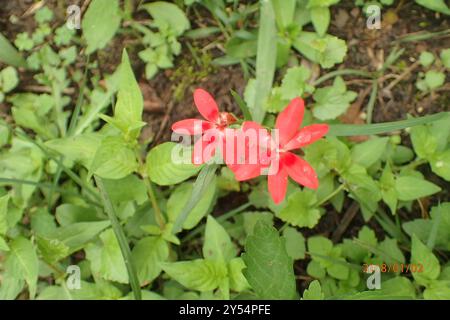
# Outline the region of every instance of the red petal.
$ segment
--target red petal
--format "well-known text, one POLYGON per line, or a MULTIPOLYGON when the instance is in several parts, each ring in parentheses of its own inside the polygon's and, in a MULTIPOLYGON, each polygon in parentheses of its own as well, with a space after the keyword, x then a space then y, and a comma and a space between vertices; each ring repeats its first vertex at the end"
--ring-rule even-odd
POLYGON ((318 179, 314 169, 310 166, 308 162, 296 155, 289 152, 283 154, 281 161, 288 174, 293 180, 302 185, 309 188, 313 189, 317 189, 319 185, 318 179))
POLYGON ((321 138, 328 132, 329 128, 328 124, 314 124, 302 128, 284 147, 285 150, 290 150, 297 149, 312 143, 321 138))
POLYGON ((288 143, 294 136, 298 130, 302 122, 304 114, 304 103, 303 99, 299 98, 294 98, 289 104, 277 117, 275 128, 279 129, 279 138, 280 146, 282 147, 288 143))
POLYGON ((182 134, 186 134, 193 135, 200 134, 207 130, 212 128, 213 124, 210 122, 202 120, 196 119, 187 119, 176 122, 172 126, 172 130, 177 133, 182 134))
POLYGON ((261 173, 261 166, 259 165, 243 164, 232 164, 228 165, 228 166, 232 171, 235 175, 236 180, 239 181, 244 181, 252 179, 257 177, 262 174, 261 173))
POLYGON ((194 144, 194 147, 192 155, 192 163, 195 165, 199 165, 209 161, 215 154, 216 149, 218 141, 207 139, 206 140, 204 135, 194 144))
POLYGON ((277 173, 272 175, 268 175, 268 189, 275 204, 280 204, 278 203, 282 202, 285 197, 287 188, 288 180, 288 176, 287 171, 283 168, 280 167, 278 172, 277 173))
POLYGON ((201 115, 206 119, 212 122, 216 122, 219 116, 219 110, 217 104, 214 99, 209 93, 202 89, 196 89, 194 92, 194 101, 197 108, 201 115))

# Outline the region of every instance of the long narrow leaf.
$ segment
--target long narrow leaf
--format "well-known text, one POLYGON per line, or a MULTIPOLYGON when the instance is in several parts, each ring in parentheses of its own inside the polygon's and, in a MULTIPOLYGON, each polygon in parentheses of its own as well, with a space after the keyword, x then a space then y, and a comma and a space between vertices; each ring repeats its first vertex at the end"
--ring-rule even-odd
POLYGON ((173 229, 173 233, 175 234, 181 231, 183 225, 189 214, 198 202, 210 185, 213 180, 215 173, 218 167, 217 165, 207 165, 203 167, 194 183, 191 197, 177 218, 174 224, 173 229))
POLYGON ((372 135, 390 132, 428 123, 442 119, 445 117, 449 117, 450 113, 446 112, 442 112, 436 114, 405 120, 372 124, 358 125, 333 124, 328 127, 330 127, 328 135, 335 136, 349 136, 368 135, 372 135))
POLYGON ((276 67, 277 47, 275 15, 271 1, 265 0, 261 1, 261 4, 257 51, 256 68, 256 86, 255 90, 256 94, 252 105, 249 106, 254 121, 259 122, 263 121, 265 113, 265 104, 271 92, 276 67))

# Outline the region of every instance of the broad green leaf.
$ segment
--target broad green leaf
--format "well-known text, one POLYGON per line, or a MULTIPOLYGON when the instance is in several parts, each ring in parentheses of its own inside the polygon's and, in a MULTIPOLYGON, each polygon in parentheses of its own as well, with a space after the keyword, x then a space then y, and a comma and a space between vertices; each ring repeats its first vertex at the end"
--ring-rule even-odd
POLYGON ((378 248, 380 252, 379 255, 382 260, 386 263, 392 265, 405 263, 405 258, 402 252, 399 248, 397 242, 398 241, 394 239, 384 238, 386 239, 381 242, 380 241, 378 248))
POLYGON ((131 66, 127 52, 124 50, 122 55, 122 59, 119 72, 119 84, 117 98, 117 102, 114 109, 114 117, 111 123, 116 126, 126 134, 131 136, 131 138, 137 138, 139 131, 143 124, 141 120, 143 109, 143 97, 131 66))
POLYGON ((412 272, 413 278, 421 284, 425 284, 432 280, 437 279, 440 273, 440 265, 439 261, 429 248, 420 241, 414 234, 412 237, 411 254, 411 264, 418 266, 423 265, 423 272, 412 272))
POLYGON ((267 224, 273 225, 273 221, 274 217, 272 213, 270 212, 266 212, 256 211, 254 212, 246 212, 242 213, 243 219, 243 226, 246 234, 249 235, 253 233, 254 228, 258 221, 262 221, 266 223, 267 224))
POLYGON ((311 72, 310 70, 303 66, 298 67, 293 67, 288 69, 284 77, 280 89, 280 93, 283 100, 288 100, 285 106, 287 106, 288 101, 296 97, 303 96, 304 92, 311 92, 315 89, 306 82, 310 78, 311 72))
POLYGON ((2 33, 0 33, 0 61, 6 64, 11 65, 17 67, 25 67, 26 69, 26 62, 20 53, 14 47, 2 33))
POLYGON ((223 264, 215 261, 198 259, 196 260, 171 263, 163 263, 162 268, 169 276, 187 288, 193 290, 197 290, 203 292, 210 291, 218 288, 223 281, 227 276, 227 270, 223 264))
POLYGON ((97 222, 81 222, 72 224, 62 227, 56 229, 53 233, 47 236, 51 239, 56 239, 60 241, 70 248, 70 253, 80 249, 82 247, 99 233, 110 225, 110 221, 99 221, 97 222))
POLYGON ((313 23, 315 29, 319 36, 323 36, 325 35, 329 25, 330 21, 330 9, 326 7, 313 7, 310 11, 312 23, 313 23))
POLYGON ((86 54, 90 54, 98 49, 101 49, 106 46, 109 41, 113 38, 120 25, 121 19, 119 4, 119 0, 93 0, 90 4, 82 20, 82 26, 83 36, 87 43, 86 54))
POLYGON ((313 113, 315 117, 321 120, 325 120, 334 119, 339 116, 345 113, 351 102, 357 97, 357 93, 352 91, 347 91, 347 89, 343 79, 340 77, 336 77, 332 85, 324 88, 317 89, 314 94, 315 105, 314 106, 313 113))
POLYGON ((438 192, 442 189, 434 184, 423 179, 411 176, 403 176, 396 179, 396 189, 398 196, 399 200, 406 201, 414 200, 420 198, 429 196, 438 192))
POLYGON ((1 235, 0 238, 0 251, 8 251, 10 250, 8 245, 5 240, 1 235))
POLYGON ((448 281, 432 281, 430 285, 424 290, 423 295, 424 299, 427 300, 450 300, 450 281, 446 280, 448 281))
POLYGON ((71 137, 55 139, 47 141, 45 145, 50 149, 58 152, 64 156, 64 159, 68 159, 74 162, 79 162, 88 169, 89 169, 94 157, 97 150, 100 146, 103 137, 97 133, 88 133, 80 135, 71 137))
POLYGON ((440 57, 444 66, 448 69, 450 69, 450 48, 449 48, 441 51, 440 57))
POLYGON ((116 204, 129 201, 136 201, 140 205, 144 203, 148 199, 146 187, 144 181, 140 179, 135 175, 132 174, 118 180, 113 180, 105 179, 103 180, 105 187, 112 202, 116 204))
POLYGON ((43 260, 47 262, 52 265, 69 255, 69 247, 60 241, 56 239, 49 239, 44 237, 38 236, 37 239, 37 244, 38 248, 43 260))
POLYGON ((389 163, 386 163, 379 181, 380 188, 383 201, 388 205, 393 215, 394 213, 395 215, 398 201, 398 197, 397 193, 396 188, 395 178, 390 167, 389 163))
POLYGON ((159 237, 145 237, 138 241, 132 251, 132 258, 141 286, 145 285, 154 280, 161 272, 161 262, 166 261, 169 255, 169 247, 166 241, 159 237))
POLYGON ((427 51, 422 51, 419 57, 419 60, 422 66, 427 67, 428 67, 433 63, 434 59, 435 59, 433 54, 432 53, 427 51))
POLYGON ((448 15, 450 15, 450 10, 449 8, 444 1, 445 0, 416 0, 416 3, 425 7, 426 8, 448 15))
POLYGON ((302 31, 297 39, 293 42, 294 47, 307 58, 312 61, 320 64, 324 68, 330 68, 337 64, 342 62, 347 52, 347 47, 345 41, 334 36, 328 35, 320 38, 318 34, 311 32, 302 31))
POLYGON ((127 176, 137 170, 138 166, 135 154, 131 148, 127 146, 124 140, 121 136, 109 136, 104 138, 96 152, 90 168, 91 172, 103 178, 110 179, 121 179, 127 176))
POLYGON ((230 284, 230 289, 234 291, 240 292, 250 288, 250 287, 246 279, 243 274, 243 269, 247 268, 242 258, 234 258, 229 262, 228 267, 228 272, 230 284))
POLYGON ((192 164, 191 155, 191 149, 172 142, 166 142, 151 149, 147 156, 146 163, 147 173, 152 181, 160 185, 171 185, 179 183, 195 175, 201 168, 201 166, 196 166, 192 164))
POLYGON ((99 235, 102 243, 101 245, 93 244, 88 245, 85 250, 86 252, 86 257, 91 263, 91 268, 93 273, 107 280, 114 281, 121 283, 128 283, 128 275, 125 263, 116 237, 112 229, 108 229, 99 235))
POLYGON ((36 292, 38 276, 38 258, 35 249, 30 241, 30 240, 20 236, 12 241, 10 244, 10 250, 8 255, 7 262, 9 268, 14 268, 14 273, 18 278, 26 281, 30 294, 31 299, 34 299, 36 292))
POLYGON ((155 19, 157 24, 166 23, 171 29, 175 31, 175 35, 181 35, 186 30, 190 29, 190 23, 183 11, 179 7, 174 4, 162 1, 157 1, 147 4, 143 4, 141 7, 148 11, 151 16, 155 19))
POLYGON ((248 236, 245 245, 245 252, 242 257, 247 267, 243 272, 248 282, 260 299, 295 299, 297 294, 295 278, 293 270, 293 262, 287 253, 284 240, 279 236, 277 231, 271 226, 259 220, 255 227, 253 234, 248 236))
POLYGON ((316 207, 317 199, 315 194, 313 191, 304 189, 306 190, 301 191, 299 190, 290 195, 287 200, 287 204, 277 215, 278 218, 295 226, 313 228, 318 222, 320 218, 320 210, 316 207))
POLYGON ((17 72, 15 68, 10 66, 9 66, 4 69, 0 71, 0 91, 3 91, 3 93, 6 93, 12 90, 16 87, 19 82, 19 80, 17 72))
POLYGON ((309 285, 308 289, 305 289, 302 300, 324 300, 325 297, 323 292, 319 281, 317 280, 313 280, 309 285))
POLYGON ((430 160, 430 164, 433 172, 445 179, 445 180, 450 181, 450 149, 446 150, 446 151, 433 155, 430 160))
POLYGON ((79 222, 84 222, 97 221, 102 220, 97 215, 97 211, 92 207, 79 206, 66 203, 62 204, 56 208, 56 219, 61 226, 67 226, 79 222))
POLYGON ((279 30, 283 30, 288 27, 293 22, 296 4, 296 0, 272 0, 273 7, 275 15, 277 26, 279 30))
POLYGON ((5 235, 8 229, 8 224, 7 217, 8 209, 9 195, 7 194, 1 197, 0 198, 0 236, 3 235, 5 235))
POLYGON ((294 260, 305 259, 305 240, 302 234, 294 228, 290 227, 286 227, 283 231, 283 236, 285 240, 286 246, 286 250, 289 256, 294 260))
POLYGON ((204 258, 208 260, 213 260, 224 263, 228 262, 236 256, 236 250, 232 242, 230 237, 226 231, 212 216, 208 216, 206 226, 204 243, 202 249, 204 258))
POLYGON ((384 155, 389 138, 383 137, 385 138, 373 138, 362 143, 357 144, 353 147, 351 152, 352 160, 357 163, 367 168, 368 168, 380 159, 384 155))
MULTIPOLYGON (((216 189, 216 185, 213 181, 210 186, 198 200, 196 204, 189 213, 188 217, 183 224, 183 229, 191 229, 199 223, 201 219, 211 211, 215 199, 216 189)), ((193 183, 183 183, 175 188, 168 199, 167 206, 167 213, 170 221, 175 222, 192 195, 193 187, 193 183)))

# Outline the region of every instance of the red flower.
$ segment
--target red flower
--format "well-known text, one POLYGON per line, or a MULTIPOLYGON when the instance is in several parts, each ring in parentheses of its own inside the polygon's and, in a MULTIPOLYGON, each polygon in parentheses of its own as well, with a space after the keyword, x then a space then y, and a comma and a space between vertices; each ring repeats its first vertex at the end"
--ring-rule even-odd
POLYGON ((237 180, 241 181, 253 178, 261 174, 261 169, 269 169, 268 176, 268 188, 272 198, 275 203, 280 203, 285 197, 288 181, 288 177, 290 177, 299 184, 312 189, 317 189, 319 183, 314 169, 303 159, 290 151, 297 149, 312 143, 325 135, 328 131, 328 125, 324 124, 315 124, 304 127, 299 130, 304 114, 304 101, 300 98, 295 98, 290 103, 277 117, 275 128, 278 132, 278 139, 273 139, 268 132, 264 133, 265 129, 256 123, 252 122, 245 122, 243 128, 244 131, 257 129, 264 134, 259 136, 258 144, 263 143, 265 146, 258 151, 260 161, 256 164, 241 164, 229 165, 230 169, 234 172, 237 180), (271 142, 267 143, 269 138, 271 142))
POLYGON ((180 134, 187 134, 191 135, 202 134, 202 138, 195 143, 192 161, 195 164, 201 164, 209 160, 214 156, 216 147, 223 140, 225 128, 236 121, 236 119, 232 114, 225 112, 219 112, 218 106, 214 99, 209 93, 202 89, 196 89, 194 92, 194 101, 197 108, 200 113, 206 120, 192 119, 187 119, 176 122, 172 126, 173 131, 180 134))

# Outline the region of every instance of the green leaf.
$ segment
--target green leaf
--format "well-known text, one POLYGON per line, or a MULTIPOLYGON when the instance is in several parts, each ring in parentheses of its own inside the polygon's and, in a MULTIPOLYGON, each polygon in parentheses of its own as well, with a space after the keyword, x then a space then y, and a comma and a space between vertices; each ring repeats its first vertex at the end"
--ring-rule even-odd
POLYGON ((423 295, 424 299, 427 300, 450 300, 450 281, 446 280, 448 281, 432 281, 430 285, 424 290, 423 295))
POLYGON ((166 23, 171 29, 175 31, 175 35, 181 35, 186 30, 190 29, 190 23, 183 11, 179 7, 174 4, 162 1, 154 2, 142 5, 141 7, 149 12, 156 21, 158 25, 161 23, 166 23))
POLYGON ((325 296, 323 292, 319 281, 317 280, 313 280, 309 285, 308 289, 306 289, 303 293, 303 300, 324 300, 325 296))
POLYGON ((353 161, 361 165, 367 169, 375 163, 384 155, 389 138, 385 137, 383 138, 373 138, 362 143, 355 145, 352 149, 351 155, 353 161))
POLYGON ((112 123, 125 133, 133 138, 138 136, 140 127, 142 127, 142 123, 141 121, 143 109, 143 97, 129 61, 128 55, 125 48, 122 55, 122 60, 119 72, 120 76, 119 81, 119 85, 117 98, 117 102, 114 109, 114 120, 112 123))
POLYGON ((106 229, 100 236, 102 245, 92 244, 86 247, 86 257, 91 263, 91 268, 93 273, 107 280, 114 281, 121 283, 128 283, 128 275, 126 266, 116 237, 112 229, 106 229))
POLYGON ((8 251, 10 250, 8 245, 2 236, 0 236, 0 251, 8 251))
POLYGON ((355 125, 333 124, 329 125, 329 129, 328 136, 346 136, 367 135, 371 135, 391 132, 392 131, 396 131, 407 128, 435 121, 440 120, 448 116, 449 112, 443 112, 435 114, 406 120, 373 124, 359 125, 355 125))
POLYGON ((303 191, 298 190, 290 195, 287 200, 287 204, 277 215, 278 218, 295 226, 313 228, 317 224, 319 220, 321 215, 319 210, 316 206, 317 200, 316 195, 313 191, 304 189, 303 191))
POLYGON ((396 189, 398 196, 399 200, 406 201, 414 200, 420 198, 429 196, 440 191, 442 189, 434 184, 423 179, 411 176, 404 176, 396 179, 396 189))
POLYGON ((261 7, 260 12, 256 65, 256 75, 255 90, 258 94, 255 95, 253 100, 248 105, 254 121, 261 123, 263 121, 265 113, 265 105, 270 94, 272 87, 276 66, 277 49, 275 15, 272 3, 272 1, 264 1, 259 3, 261 7))
POLYGON ((146 166, 148 175, 152 181, 159 185, 171 185, 179 183, 195 175, 203 167, 192 165, 192 155, 191 157, 192 150, 174 142, 165 142, 151 149, 146 158, 146 166))
POLYGON ((247 268, 242 258, 234 258, 229 262, 228 267, 228 272, 230 284, 230 289, 234 291, 240 292, 250 288, 250 287, 246 279, 243 274, 243 269, 247 268))
POLYGON ((306 92, 311 92, 315 89, 310 85, 307 82, 311 75, 311 71, 302 65, 298 67, 293 67, 288 69, 282 81, 282 84, 280 88, 280 92, 282 99, 286 100, 290 100, 296 97, 301 96, 306 92))
POLYGON ((73 252, 81 248, 99 233, 110 225, 110 221, 99 221, 97 222, 81 222, 72 224, 62 227, 58 228, 52 233, 47 236, 51 239, 56 239, 63 243, 71 249, 70 252, 73 252))
POLYGON ((315 29, 319 36, 323 36, 325 35, 329 25, 330 21, 330 9, 327 7, 313 7, 310 11, 312 23, 313 23, 315 29))
POLYGON ((208 260, 213 260, 224 263, 228 262, 236 256, 236 250, 232 242, 230 237, 226 231, 212 216, 208 216, 206 226, 204 243, 202 249, 204 258, 208 260))
POLYGON ((245 252, 242 257, 247 267, 243 272, 248 282, 260 299, 295 299, 297 294, 296 291, 296 285, 292 260, 287 253, 284 240, 279 236, 277 231, 271 226, 260 221, 255 226, 253 234, 247 237, 245 248, 245 252))
POLYGON ((10 66, 8 66, 0 72, 0 88, 3 93, 6 93, 12 90, 16 87, 19 82, 19 80, 17 72, 15 68, 10 66))
POLYGON ((22 56, 16 49, 8 40, 6 37, 5 38, 1 32, 0 35, 0 61, 6 64, 11 65, 15 67, 21 67, 26 68, 27 66, 26 62, 22 56))
POLYGON ((41 8, 35 13, 35 19, 38 24, 42 24, 43 23, 52 21, 53 17, 54 16, 52 10, 45 6, 41 8))
POLYGON ((93 160, 97 150, 100 146, 103 138, 100 134, 96 133, 88 133, 84 134, 71 137, 55 139, 47 141, 45 144, 48 148, 57 152, 64 156, 64 159, 79 163, 89 169, 93 160))
POLYGON ((49 239, 45 237, 37 236, 37 245, 40 253, 43 259, 51 265, 55 264, 55 263, 69 255, 69 247, 60 241, 56 239, 49 239))
POLYGON ((411 256, 411 264, 418 266, 423 265, 423 272, 412 272, 413 278, 421 284, 425 284, 432 280, 437 279, 440 273, 440 265, 439 261, 429 248, 422 243, 417 237, 418 236, 412 235, 411 256))
POLYGON ((444 152, 441 152, 436 154, 431 157, 430 162, 431 167, 433 172, 445 179, 445 180, 450 181, 450 149, 449 149, 444 152))
POLYGON ((450 48, 449 48, 441 51, 440 57, 443 64, 447 69, 450 69, 450 48))
POLYGON ((110 179, 121 179, 127 176, 137 170, 138 166, 135 154, 132 149, 127 146, 124 140, 121 136, 108 136, 102 140, 101 144, 95 154, 90 170, 93 173, 103 178, 110 179))
POLYGON ((342 63, 347 51, 347 47, 345 41, 334 36, 328 35, 321 37, 315 33, 302 31, 297 39, 293 42, 294 47, 307 58, 313 62, 318 63, 324 68, 330 68, 338 63, 342 63))
MULTIPOLYGON (((210 187, 206 189, 204 195, 203 193, 190 212, 183 224, 183 229, 191 229, 199 223, 201 219, 211 211, 215 199, 216 191, 216 184, 213 180, 210 187)), ((187 204, 192 195, 193 187, 193 183, 183 183, 175 188, 168 199, 167 206, 167 213, 170 221, 175 222, 182 211, 187 204)))
POLYGON ((38 277, 38 258, 36 254, 35 250, 31 242, 27 239, 19 236, 10 243, 10 249, 7 260, 8 266, 15 269, 14 274, 20 279, 24 279, 27 283, 30 294, 31 299, 34 299, 36 292, 37 283, 38 277))
POLYGON ((121 18, 119 4, 118 0, 93 0, 90 4, 83 18, 82 23, 83 36, 87 43, 86 54, 90 54, 98 49, 103 49, 113 37, 120 26, 121 18))
POLYGON ((450 15, 450 11, 449 7, 445 4, 444 0, 416 0, 416 3, 425 7, 426 8, 448 15, 450 15))
POLYGON ((132 257, 141 286, 143 286, 154 280, 160 273, 162 269, 161 267, 161 263, 167 260, 169 256, 169 247, 166 241, 165 241, 160 237, 145 237, 138 241, 132 251, 132 257))
POLYGON ((168 275, 188 289, 202 291, 202 292, 211 291, 219 287, 220 285, 227 276, 227 270, 223 264, 215 261, 198 259, 196 260, 172 263, 163 263, 162 268, 168 275))
POLYGON ((417 126, 411 129, 410 132, 411 139, 414 149, 414 150, 419 157, 425 159, 429 158, 430 156, 434 154, 437 148, 437 141, 436 137, 432 134, 430 126, 423 125, 421 126, 417 126))
POLYGON ((283 231, 283 236, 285 240, 286 246, 286 250, 289 256, 294 260, 299 260, 305 258, 305 240, 302 234, 294 228, 290 227, 286 227, 283 231))
POLYGON ((324 88, 317 89, 313 97, 316 102, 313 111, 313 115, 317 118, 321 120, 325 120, 334 119, 343 114, 344 114, 350 105, 351 102, 357 97, 357 93, 352 91, 347 91, 347 89, 343 79, 340 77, 336 77, 332 85, 324 88))
POLYGON ((279 30, 283 30, 290 26, 293 22, 296 4, 296 0, 272 0, 273 8, 275 13, 276 21, 279 30))
POLYGON ((5 235, 8 230, 8 219, 7 221, 8 206, 9 198, 10 198, 8 194, 4 195, 5 196, 0 197, 0 235, 5 235))
POLYGON ((390 209, 392 214, 396 213, 398 198, 397 192, 395 187, 396 185, 394 176, 390 167, 389 163, 387 163, 383 171, 379 181, 380 188, 383 201, 388 205, 390 209))
POLYGON ((428 67, 433 63, 434 59, 435 59, 433 54, 432 53, 427 51, 423 51, 420 55, 419 60, 422 66, 427 67, 428 67))

